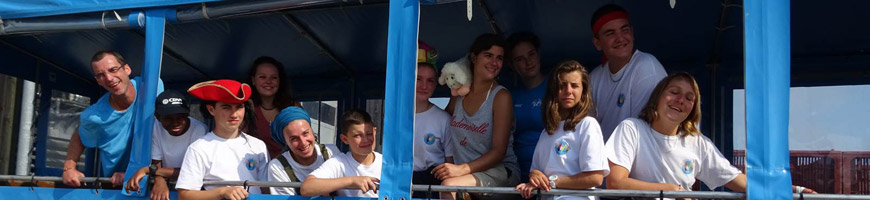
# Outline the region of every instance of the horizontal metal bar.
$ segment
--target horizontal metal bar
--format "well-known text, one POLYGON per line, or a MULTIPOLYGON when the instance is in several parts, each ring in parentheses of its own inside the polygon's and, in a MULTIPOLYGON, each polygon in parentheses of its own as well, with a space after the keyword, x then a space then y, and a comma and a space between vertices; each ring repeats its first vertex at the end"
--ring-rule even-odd
MULTIPOLYGON (((50 181, 63 182, 63 177, 43 176, 31 176, 9 175, 0 175, 0 181, 50 181)), ((104 183, 111 183, 111 177, 81 177, 78 181, 85 183, 92 183, 98 181, 104 183)))
MULTIPOLYGON (((541 191, 540 194, 549 195, 565 195, 588 196, 613 197, 637 197, 654 198, 663 196, 666 198, 700 198, 707 199, 711 198, 722 199, 745 199, 747 194, 732 192, 696 191, 665 191, 631 190, 597 189, 583 190, 561 189, 553 189, 549 191, 541 191)), ((425 185, 413 185, 411 190, 421 192, 456 192, 489 193, 520 194, 512 187, 479 187, 457 186, 425 185)), ((215 181, 204 181, 202 185, 221 186, 240 186, 277 187, 284 187, 301 188, 301 182, 280 182, 258 181, 215 181)), ((853 200, 870 200, 870 195, 827 194, 803 194, 802 198, 807 200, 820 199, 853 200)), ((8 180, 23 181, 62 181, 62 177, 37 176, 0 175, 0 181, 8 180)), ((110 177, 86 177, 79 180, 83 182, 96 182, 98 178, 100 182, 106 183, 110 183, 110 177)), ((801 198, 801 194, 794 194, 795 199, 801 198)))
POLYGON ((3 30, 2 35, 13 34, 22 34, 44 32, 74 31, 81 30, 117 29, 127 29, 132 28, 129 23, 128 19, 129 11, 125 11, 123 16, 117 19, 112 11, 110 15, 104 15, 100 17, 68 16, 53 16, 34 18, 13 19, 5 20, 0 24, 3 30))
POLYGON ((340 3, 343 1, 335 0, 280 0, 276 1, 255 1, 241 2, 219 3, 211 3, 201 4, 198 6, 191 6, 180 8, 177 12, 177 18, 179 22, 188 22, 201 20, 221 18, 242 15, 246 15, 276 11, 288 9, 299 8, 310 6, 327 4, 332 3, 340 3))
MULTIPOLYGON (((248 187, 249 186, 274 187, 284 187, 301 188, 301 182, 279 182, 257 181, 247 181, 247 183, 244 181, 203 181, 204 186, 208 185, 213 186, 244 186, 246 183, 248 187)), ((347 189, 353 189, 352 187, 347 189)))
MULTIPOLYGON (((102 15, 98 16, 86 16, 74 15, 52 16, 33 18, 12 19, 0 21, 0 35, 24 34, 35 33, 90 30, 109 29, 120 29, 139 28, 137 27, 131 27, 127 17, 131 12, 131 10, 122 10, 117 12, 120 18, 116 17, 116 11, 104 11, 102 15)), ((344 2, 337 0, 277 0, 275 1, 244 1, 208 3, 199 4, 195 6, 179 6, 175 14, 179 23, 190 22, 229 17, 262 13, 313 6, 340 3, 344 2)), ((139 14, 143 19, 144 15, 139 14)))
MULTIPOLYGON (((549 191, 541 191, 540 194, 547 195, 566 195, 589 196, 620 197, 648 197, 653 198, 657 197, 676 198, 680 197, 699 198, 741 199, 746 197, 745 193, 723 192, 695 191, 660 191, 638 190, 623 190, 601 189, 588 189, 584 190, 562 189, 553 189, 549 191)), ((479 187, 457 186, 448 186, 432 185, 430 190, 429 185, 413 185, 411 190, 422 192, 430 191, 437 192, 460 192, 483 193, 491 193, 520 194, 512 187, 479 187)))

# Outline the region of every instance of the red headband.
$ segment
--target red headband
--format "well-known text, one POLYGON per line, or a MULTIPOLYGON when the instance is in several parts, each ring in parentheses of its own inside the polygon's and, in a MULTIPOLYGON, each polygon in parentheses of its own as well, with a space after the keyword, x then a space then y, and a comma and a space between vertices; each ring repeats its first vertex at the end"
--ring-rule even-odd
POLYGON ((602 16, 594 23, 593 28, 593 35, 597 35, 603 25, 613 20, 620 19, 624 19, 628 20, 628 15, 626 12, 620 11, 615 11, 610 13, 609 13, 602 16))

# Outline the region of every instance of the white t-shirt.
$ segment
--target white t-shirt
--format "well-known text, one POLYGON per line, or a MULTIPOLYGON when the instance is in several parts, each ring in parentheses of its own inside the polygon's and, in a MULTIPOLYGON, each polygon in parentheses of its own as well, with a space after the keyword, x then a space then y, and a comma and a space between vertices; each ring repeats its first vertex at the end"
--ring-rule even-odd
MULTIPOLYGON (((556 175, 560 177, 572 176, 579 173, 593 171, 603 171, 606 177, 610 171, 605 153, 604 144, 600 128, 597 122, 594 118, 587 116, 576 125, 572 131, 565 131, 563 128, 565 121, 561 121, 556 132, 551 136, 545 130, 541 132, 538 142, 535 148, 533 159, 530 168, 539 170, 548 176, 556 175)), ((547 195, 544 199, 552 199, 565 200, 570 199, 585 200, 590 199, 594 200, 599 198, 592 196, 581 196, 561 195, 555 196, 547 195)))
POLYGON ((188 117, 189 121, 189 128, 185 133, 179 136, 171 136, 166 129, 162 127, 161 123, 156 118, 154 122, 152 138, 151 159, 154 160, 161 160, 164 168, 180 168, 186 151, 189 145, 198 139, 204 136, 208 131, 205 124, 191 117, 188 117))
MULTIPOLYGON (((292 168, 295 175, 300 182, 305 180, 306 177, 313 171, 322 165, 325 161, 321 152, 320 145, 314 144, 314 151, 317 157, 314 163, 306 166, 300 164, 293 159, 289 151, 282 152, 281 156, 285 157, 292 168)), ((277 158, 271 160, 269 163, 268 181, 273 182, 292 182, 283 165, 277 158)), ((296 195, 298 194, 294 188, 286 187, 270 187, 271 194, 282 195, 296 195)), ((332 144, 326 144, 327 152, 330 158, 340 152, 336 146, 332 144)))
POLYGON ((450 114, 433 105, 427 110, 421 113, 415 113, 414 148, 413 157, 414 155, 413 166, 413 171, 423 171, 431 167, 444 163, 446 157, 452 157, 452 145, 450 145, 450 136, 447 132, 448 123, 450 119, 450 114))
MULTIPOLYGON (((382 161, 382 156, 380 153, 374 152, 375 158, 372 164, 367 166, 359 163, 352 156, 350 151, 344 154, 339 154, 323 163, 319 168, 309 174, 317 178, 330 179, 357 176, 366 176, 380 179, 381 175, 382 161)), ((337 192, 339 196, 354 197, 372 197, 376 198, 379 196, 373 191, 369 191, 366 193, 362 193, 361 190, 353 189, 339 189, 337 192)))
POLYGON ((700 180, 711 188, 719 187, 731 181, 741 173, 737 168, 732 166, 717 149, 708 138, 702 135, 668 136, 653 130, 647 122, 636 118, 628 118, 618 125, 613 135, 606 144, 607 154, 608 159, 615 164, 624 167, 630 171, 629 177, 638 180, 655 183, 664 183, 681 185, 686 190, 690 190, 696 179, 700 180))
POLYGON ((604 139, 608 139, 617 125, 623 120, 630 117, 637 117, 645 105, 655 87, 667 74, 660 62, 653 55, 636 50, 628 63, 615 74, 611 74, 609 68, 609 62, 595 68, 590 74, 590 87, 591 93, 597 108, 597 114, 596 119, 600 122, 604 139))
MULTIPOLYGON (((230 139, 226 139, 216 136, 214 132, 210 132, 203 137, 197 140, 187 149, 176 186, 176 189, 198 190, 203 186, 203 181, 260 181, 267 180, 267 167, 269 156, 264 142, 252 136, 242 133, 238 137, 230 139)), ((249 193, 257 194, 261 193, 259 187, 249 187, 249 193)), ((207 190, 213 189, 221 186, 205 186, 207 190)))

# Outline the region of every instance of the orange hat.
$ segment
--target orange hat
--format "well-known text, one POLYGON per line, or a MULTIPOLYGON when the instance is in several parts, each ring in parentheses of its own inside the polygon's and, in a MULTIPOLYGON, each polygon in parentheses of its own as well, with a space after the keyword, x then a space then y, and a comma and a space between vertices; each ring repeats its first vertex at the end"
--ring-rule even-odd
POLYGON ((238 104, 243 103, 248 100, 252 92, 250 85, 227 79, 222 79, 220 80, 215 80, 202 82, 194 85, 187 90, 193 96, 202 100, 223 102, 224 103, 238 104))

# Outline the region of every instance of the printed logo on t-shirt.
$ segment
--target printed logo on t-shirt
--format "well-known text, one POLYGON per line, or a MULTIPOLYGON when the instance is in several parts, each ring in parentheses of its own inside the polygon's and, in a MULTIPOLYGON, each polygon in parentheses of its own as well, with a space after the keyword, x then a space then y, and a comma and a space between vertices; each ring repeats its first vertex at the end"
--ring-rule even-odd
POLYGON ((428 133, 423 139, 425 144, 430 145, 434 144, 436 139, 437 139, 433 133, 428 133))
POLYGON ((248 170, 254 170, 256 167, 256 163, 253 158, 249 158, 245 161, 245 165, 248 170))
POLYGON ((567 154, 570 149, 570 145, 563 139, 564 140, 561 140, 555 144, 555 150, 558 155, 563 155, 567 154))
POLYGON ((467 144, 467 137, 465 137, 460 141, 460 145, 462 146, 466 146, 467 144))
POLYGON ((541 99, 539 98, 537 99, 536 99, 532 102, 532 106, 535 107, 540 107, 542 103, 541 99))
POLYGON ((625 99, 625 95, 622 93, 620 93, 619 98, 618 96, 617 103, 616 101, 618 107, 622 107, 624 103, 625 99))
POLYGON ((689 159, 685 159, 683 163, 681 168, 684 174, 691 174, 693 171, 695 167, 695 162, 689 159))

